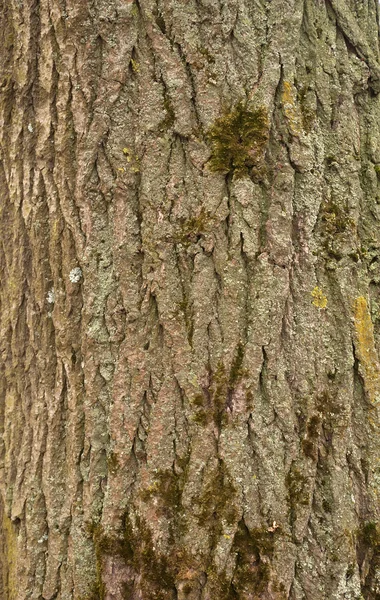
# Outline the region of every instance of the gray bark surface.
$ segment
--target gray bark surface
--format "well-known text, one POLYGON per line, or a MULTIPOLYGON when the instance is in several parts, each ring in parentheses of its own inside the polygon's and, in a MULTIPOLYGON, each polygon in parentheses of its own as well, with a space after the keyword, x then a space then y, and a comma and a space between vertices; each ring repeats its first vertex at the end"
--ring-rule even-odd
POLYGON ((378 2, 369 0, 0 0, 0 271, 0 596, 6 600, 371 600, 380 599, 380 370, 378 354, 380 323, 380 75, 378 2))

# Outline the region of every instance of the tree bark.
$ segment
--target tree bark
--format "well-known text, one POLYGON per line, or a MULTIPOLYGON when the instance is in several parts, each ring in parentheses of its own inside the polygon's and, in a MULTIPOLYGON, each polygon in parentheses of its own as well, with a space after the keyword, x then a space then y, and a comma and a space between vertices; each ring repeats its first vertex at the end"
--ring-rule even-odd
POLYGON ((375 600, 380 598, 380 369, 378 355, 380 324, 380 72, 377 0, 66 0, 0 0, 1 205, 0 210, 0 369, 0 596, 8 600, 258 600, 375 600))

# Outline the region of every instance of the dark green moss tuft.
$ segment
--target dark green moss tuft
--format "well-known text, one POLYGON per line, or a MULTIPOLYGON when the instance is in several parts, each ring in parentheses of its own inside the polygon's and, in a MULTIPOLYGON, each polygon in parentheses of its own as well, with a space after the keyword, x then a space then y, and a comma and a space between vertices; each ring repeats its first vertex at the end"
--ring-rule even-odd
POLYGON ((140 496, 144 502, 148 502, 152 498, 158 499, 157 510, 158 514, 164 515, 169 519, 177 515, 179 510, 181 507, 181 498, 182 494, 180 482, 180 477, 175 474, 173 470, 159 470, 155 476, 155 482, 153 486, 147 490, 141 491, 140 496))
POLYGON ((302 442, 302 447, 304 454, 310 458, 315 459, 317 451, 317 444, 316 442, 319 436, 319 433, 321 420, 319 415, 313 415, 309 420, 306 427, 306 438, 302 442))
POLYGON ((169 130, 173 127, 175 120, 175 114, 173 106, 168 93, 164 87, 164 95, 163 104, 166 115, 162 121, 160 122, 158 127, 160 132, 165 132, 169 130))
POLYGON ((359 536, 361 540, 368 548, 372 548, 373 550, 380 551, 380 530, 378 522, 366 522, 362 528, 359 536))
POLYGON ((197 514, 199 525, 208 527, 213 530, 216 535, 220 534, 222 530, 222 520, 224 519, 227 523, 232 524, 236 518, 236 509, 233 502, 236 495, 236 491, 230 480, 228 473, 223 461, 219 461, 218 468, 209 479, 205 486, 201 495, 193 500, 194 504, 198 509, 197 514))
POLYGON ((209 64, 213 64, 215 63, 215 59, 213 55, 211 54, 207 48, 202 46, 198 46, 198 51, 206 60, 209 64))
POLYGON ((322 501, 322 507, 324 511, 325 512, 329 514, 332 512, 332 508, 333 504, 331 499, 325 498, 322 501))
POLYGON ((297 467, 293 464, 286 477, 286 485, 288 489, 288 498, 290 522, 292 524, 295 522, 297 513, 299 506, 306 506, 309 504, 308 481, 307 477, 304 476, 297 467))
POLYGON ((107 459, 107 463, 109 471, 113 474, 115 474, 119 468, 119 461, 116 453, 112 452, 108 455, 107 459))
POLYGON ((234 589, 237 593, 237 598, 244 597, 249 594, 259 595, 265 592, 268 586, 270 579, 270 562, 272 558, 274 549, 274 540, 275 532, 269 532, 266 528, 249 530, 243 521, 241 521, 238 528, 234 541, 233 549, 237 557, 236 567, 232 584, 234 589))
POLYGON ((195 423, 202 426, 206 426, 209 421, 208 413, 205 410, 201 409, 196 412, 192 415, 191 420, 195 423))
POLYGON ((139 588, 146 596, 153 600, 168 600, 172 598, 175 591, 174 576, 175 568, 170 563, 169 558, 156 551, 151 532, 147 524, 137 516, 133 523, 127 514, 124 519, 124 531, 120 537, 112 537, 105 535, 101 527, 95 526, 93 536, 97 559, 98 571, 98 579, 91 594, 86 600, 103 600, 105 591, 101 579, 101 564, 104 557, 109 556, 116 556, 122 558, 126 565, 130 566, 131 574, 131 580, 124 583, 124 599, 128 600, 135 593, 134 582, 136 573, 140 576, 139 588))
POLYGON ((214 225, 214 220, 211 214, 202 207, 201 207, 200 211, 196 214, 185 220, 181 224, 176 233, 174 241, 181 244, 186 247, 198 241, 198 239, 206 233, 211 231, 214 225))
POLYGON ((269 136, 269 126, 267 110, 264 106, 254 110, 249 110, 240 102, 231 111, 224 114, 215 121, 208 134, 208 138, 212 147, 212 154, 209 164, 210 170, 214 172, 231 173, 238 177, 249 174, 257 178, 263 175, 263 160, 269 136))
POLYGON ((302 442, 302 448, 304 455, 312 459, 315 459, 316 453, 316 449, 314 441, 311 440, 306 438, 302 442))
POLYGON ((235 356, 232 363, 229 378, 229 388, 232 390, 244 374, 242 367, 243 362, 244 358, 244 347, 242 343, 239 343, 236 349, 235 356))

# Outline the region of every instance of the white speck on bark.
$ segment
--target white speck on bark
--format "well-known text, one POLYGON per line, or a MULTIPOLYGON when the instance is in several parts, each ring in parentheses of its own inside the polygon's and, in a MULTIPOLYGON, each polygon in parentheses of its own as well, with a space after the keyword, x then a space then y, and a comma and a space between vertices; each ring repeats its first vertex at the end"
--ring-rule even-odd
POLYGON ((31 123, 29 123, 27 127, 29 132, 33 133, 34 129, 33 131, 33 127, 31 123))
POLYGON ((72 283, 77 283, 81 280, 82 276, 82 270, 79 268, 81 267, 76 267, 70 271, 69 278, 72 283))
POLYGON ((51 288, 48 292, 48 293, 46 298, 48 303, 53 304, 54 304, 55 300, 55 292, 54 288, 51 288))

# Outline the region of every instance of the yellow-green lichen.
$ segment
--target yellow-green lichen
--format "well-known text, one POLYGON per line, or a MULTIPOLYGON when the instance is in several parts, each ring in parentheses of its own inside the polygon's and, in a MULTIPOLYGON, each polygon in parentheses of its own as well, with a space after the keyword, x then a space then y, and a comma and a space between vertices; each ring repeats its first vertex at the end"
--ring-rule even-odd
POLYGON ((362 295, 354 301, 354 316, 355 336, 356 340, 355 347, 357 357, 359 361, 360 369, 364 382, 364 386, 371 403, 376 404, 380 401, 380 371, 377 353, 374 338, 374 331, 372 322, 366 299, 362 295))
POLYGON ((320 309, 325 309, 327 306, 328 301, 326 296, 323 292, 322 289, 317 286, 312 290, 311 295, 313 298, 312 304, 316 307, 320 309))
POLYGON ((285 80, 283 83, 282 94, 282 103, 285 116, 287 120, 289 130, 291 134, 295 136, 299 136, 303 129, 303 121, 301 111, 300 111, 296 101, 297 95, 296 91, 294 87, 290 82, 285 80))
POLYGON ((246 175, 250 175, 257 179, 262 178, 264 171, 264 157, 269 136, 269 122, 266 108, 262 106, 256 109, 250 110, 240 102, 231 110, 226 112, 218 118, 210 129, 208 135, 212 150, 212 155, 208 164, 209 169, 214 172, 229 173, 239 177, 246 175))
POLYGON ((128 147, 124 147, 123 149, 123 153, 126 158, 126 160, 132 172, 136 173, 140 173, 139 159, 135 153, 129 148, 128 147))
POLYGON ((134 73, 139 73, 140 71, 140 66, 138 62, 132 58, 130 62, 131 64, 132 69, 134 73))

